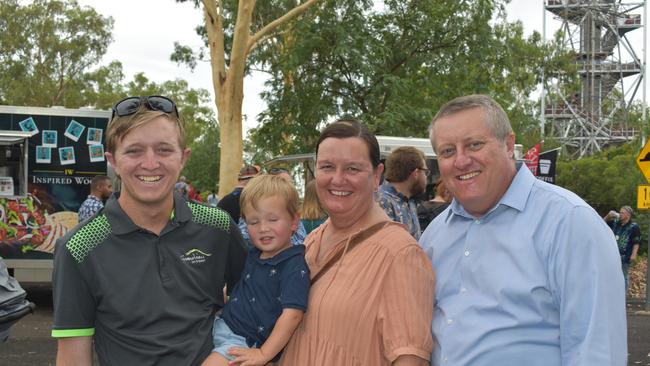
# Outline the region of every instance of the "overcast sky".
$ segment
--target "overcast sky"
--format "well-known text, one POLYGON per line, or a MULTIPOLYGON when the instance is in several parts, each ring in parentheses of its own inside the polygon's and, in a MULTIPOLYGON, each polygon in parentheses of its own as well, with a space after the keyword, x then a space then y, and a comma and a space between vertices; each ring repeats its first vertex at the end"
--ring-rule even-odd
MULTIPOLYGON (((78 0, 78 4, 91 6, 104 16, 111 16, 114 20, 113 36, 114 40, 104 58, 105 65, 113 60, 121 61, 128 80, 137 72, 144 72, 149 79, 158 82, 178 78, 186 79, 192 88, 203 88, 214 94, 211 81, 210 67, 208 63, 200 63, 193 73, 187 67, 177 65, 169 59, 175 41, 192 46, 199 46, 201 41, 194 31, 195 27, 203 21, 202 11, 193 7, 192 2, 179 4, 172 0, 78 0)), ((509 20, 522 20, 526 34, 536 30, 541 33, 543 26, 543 0, 512 0, 507 9, 509 20)), ((265 108, 258 96, 263 88, 263 78, 259 76, 246 78, 244 89, 245 94, 243 110, 248 117, 245 129, 254 125, 255 116, 265 108)), ((630 37, 635 45, 637 54, 642 57, 643 30, 631 32, 630 37)), ((547 12, 547 37, 551 37, 553 30, 557 28, 559 23, 552 20, 551 14, 547 12)))

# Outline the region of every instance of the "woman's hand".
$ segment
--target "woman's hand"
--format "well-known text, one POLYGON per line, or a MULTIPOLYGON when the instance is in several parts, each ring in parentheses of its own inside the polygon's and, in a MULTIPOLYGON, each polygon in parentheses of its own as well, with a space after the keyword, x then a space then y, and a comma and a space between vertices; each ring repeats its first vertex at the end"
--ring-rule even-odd
POLYGON ((235 356, 235 359, 229 362, 230 365, 249 366, 262 366, 267 364, 271 360, 273 356, 270 357, 264 354, 261 349, 257 348, 247 348, 233 347, 228 350, 228 352, 231 356, 235 356))

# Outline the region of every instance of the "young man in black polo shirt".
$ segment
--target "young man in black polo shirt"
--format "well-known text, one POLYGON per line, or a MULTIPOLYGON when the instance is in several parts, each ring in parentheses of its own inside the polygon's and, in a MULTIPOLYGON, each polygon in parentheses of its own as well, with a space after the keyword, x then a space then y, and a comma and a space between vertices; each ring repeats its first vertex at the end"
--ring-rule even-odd
POLYGON ((107 130, 107 159, 121 179, 121 193, 111 197, 102 211, 92 219, 80 225, 57 242, 53 279, 54 311, 53 336, 58 338, 57 365, 92 365, 92 341, 101 365, 199 365, 208 355, 212 347, 211 332, 213 313, 224 305, 223 287, 233 288, 239 278, 245 258, 245 249, 237 227, 223 210, 188 202, 182 197, 173 193, 175 183, 190 154, 185 142, 184 130, 174 103, 165 97, 129 97, 115 105, 111 122, 107 130))

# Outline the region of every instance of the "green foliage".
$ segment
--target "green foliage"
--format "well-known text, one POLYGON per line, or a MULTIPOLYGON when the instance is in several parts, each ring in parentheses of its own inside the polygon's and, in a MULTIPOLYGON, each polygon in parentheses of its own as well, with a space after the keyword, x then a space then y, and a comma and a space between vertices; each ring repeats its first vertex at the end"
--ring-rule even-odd
POLYGON ((636 160, 641 148, 640 141, 634 141, 623 145, 607 149, 596 155, 575 160, 567 160, 558 162, 557 175, 557 184, 572 191, 581 197, 589 204, 603 217, 610 210, 618 211, 623 205, 628 205, 636 209, 632 220, 639 224, 643 237, 642 244, 643 252, 647 251, 646 243, 650 228, 650 212, 636 210, 637 194, 637 186, 648 184, 636 164, 636 160))
POLYGON ((93 8, 79 6, 74 0, 36 0, 23 6, 16 0, 0 0, 0 103, 39 106, 61 105, 72 108, 82 97, 89 78, 89 69, 100 61, 112 39, 111 32, 113 21, 110 17, 102 17, 93 8))
POLYGON ((116 101, 128 96, 139 95, 167 95, 176 102, 186 127, 188 146, 196 151, 183 172, 199 190, 214 187, 217 180, 217 174, 219 163, 219 151, 213 148, 219 143, 216 117, 211 107, 211 96, 205 89, 191 89, 186 81, 179 79, 156 83, 149 80, 144 73, 136 74, 131 81, 126 82, 121 62, 114 61, 105 66, 97 67, 112 39, 111 35, 113 19, 100 16, 93 8, 79 6, 74 0, 53 1, 37 0, 23 6, 16 0, 0 0, 0 104, 23 106, 43 106, 62 105, 69 108, 89 106, 99 109, 110 109, 116 101), (212 154, 201 151, 212 148, 212 154))
POLYGON ((508 23, 505 18, 504 0, 418 1, 385 1, 381 9, 372 8, 372 2, 347 0, 327 0, 319 10, 310 13, 286 31, 277 35, 259 50, 256 66, 268 72, 271 77, 262 96, 269 108, 259 116, 259 127, 251 131, 251 145, 258 157, 313 151, 313 145, 323 124, 344 115, 356 116, 366 122, 376 134, 425 137, 428 125, 435 111, 446 101, 463 94, 486 93, 498 100, 508 111, 514 127, 525 143, 539 140, 539 129, 534 117, 535 104, 528 98, 540 81, 542 67, 561 67, 563 62, 550 62, 545 55, 552 53, 553 44, 543 44, 538 32, 525 39, 521 23, 508 23))
POLYGON ((557 177, 557 183, 579 195, 600 213, 603 215, 611 209, 617 209, 624 205, 636 206, 637 185, 646 183, 645 179, 640 172, 635 161, 639 151, 639 142, 634 142, 608 149, 596 155, 575 160, 563 161, 558 162, 557 177))
POLYGON ((219 153, 220 149, 216 148, 219 144, 219 130, 216 122, 207 125, 202 136, 189 144, 192 149, 192 154, 185 167, 182 174, 188 177, 194 187, 199 189, 204 192, 217 188, 218 176, 214 173, 219 171, 219 153))

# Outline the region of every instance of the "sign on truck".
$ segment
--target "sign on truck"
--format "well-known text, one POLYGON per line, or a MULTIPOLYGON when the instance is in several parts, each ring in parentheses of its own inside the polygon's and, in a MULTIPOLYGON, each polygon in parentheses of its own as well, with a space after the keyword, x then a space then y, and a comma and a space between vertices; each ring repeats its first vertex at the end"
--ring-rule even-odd
POLYGON ((107 175, 107 164, 104 157, 105 132, 110 115, 109 111, 55 108, 0 106, 0 255, 19 281, 32 282, 50 282, 55 241, 77 225, 77 210, 90 192, 90 182, 95 175, 107 175))

